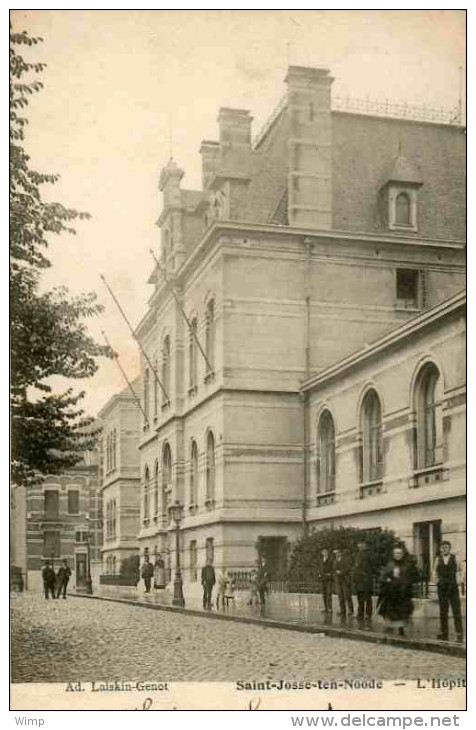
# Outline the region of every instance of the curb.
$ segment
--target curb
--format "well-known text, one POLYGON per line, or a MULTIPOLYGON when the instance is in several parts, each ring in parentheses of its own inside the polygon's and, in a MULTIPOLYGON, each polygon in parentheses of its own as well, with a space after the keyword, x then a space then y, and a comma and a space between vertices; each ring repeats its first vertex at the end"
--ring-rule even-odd
POLYGON ((143 608, 211 619, 236 622, 313 634, 321 634, 335 638, 344 638, 364 642, 381 644, 457 657, 466 658, 466 647, 459 644, 428 639, 416 639, 387 635, 375 632, 354 630, 342 627, 304 625, 267 618, 243 616, 232 614, 224 614, 199 610, 150 603, 143 601, 130 599, 71 593, 71 597, 91 599, 125 604, 143 608))

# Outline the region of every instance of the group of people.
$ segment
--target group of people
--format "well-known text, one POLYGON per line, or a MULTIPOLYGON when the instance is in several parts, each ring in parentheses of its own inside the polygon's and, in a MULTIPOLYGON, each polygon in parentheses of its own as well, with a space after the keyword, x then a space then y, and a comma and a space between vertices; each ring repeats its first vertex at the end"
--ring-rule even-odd
POLYGON ((335 589, 339 602, 339 612, 342 618, 354 614, 354 605, 352 591, 354 586, 358 604, 357 615, 359 620, 371 620, 373 609, 372 599, 373 593, 374 571, 373 562, 366 543, 362 542, 358 546, 355 556, 351 557, 339 549, 334 550, 332 555, 327 548, 322 549, 319 567, 319 578, 321 583, 324 607, 323 612, 332 614, 332 596, 335 589))
MULTIPOLYGON (((377 574, 373 557, 366 543, 361 542, 352 556, 339 549, 331 551, 326 548, 321 550, 318 576, 321 586, 325 614, 333 614, 332 598, 335 591, 339 602, 339 614, 342 619, 354 614, 354 592, 357 599, 357 618, 359 622, 370 622, 373 612, 374 582, 377 578, 379 583, 376 611, 385 621, 389 630, 397 629, 400 636, 404 634, 405 628, 413 611, 413 598, 414 584, 420 580, 415 558, 410 555, 402 541, 394 544, 390 561, 377 574)), ((452 609, 457 640, 463 641, 463 627, 459 586, 459 566, 448 541, 443 541, 433 566, 432 582, 436 584, 440 611, 440 628, 439 639, 448 641, 449 629, 449 610, 452 609)), ((203 590, 203 609, 212 610, 213 588, 217 585, 215 600, 217 609, 228 607, 235 597, 236 583, 228 571, 222 570, 217 579, 211 560, 201 570, 201 583, 203 590)), ((269 579, 265 564, 260 561, 257 567, 250 572, 248 605, 265 605, 269 579)), ((164 561, 159 553, 153 566, 147 554, 141 572, 146 592, 150 592, 153 580, 155 590, 166 586, 166 574, 164 561)), ((65 567, 58 570, 59 596, 62 588, 64 597, 70 572, 65 560, 65 567)), ((55 585, 55 575, 51 568, 44 568, 45 595, 48 599, 48 585, 55 585), (49 583, 49 569, 53 575, 53 583, 49 583)), ((55 589, 51 589, 53 598, 55 589)))
MULTIPOLYGON (((218 584, 217 582, 215 570, 210 560, 201 570, 201 583, 203 590, 203 608, 206 610, 212 610, 212 597, 214 586, 217 583, 216 600, 216 608, 219 609, 220 605, 224 608, 229 606, 230 601, 234 601, 236 586, 235 581, 228 571, 223 570, 218 577, 218 584)), ((258 567, 253 569, 250 574, 248 605, 265 605, 267 588, 269 579, 265 565, 260 563, 258 567)))
POLYGON ((153 579, 153 588, 156 590, 165 588, 166 584, 166 574, 165 563, 161 555, 162 554, 157 554, 154 564, 151 563, 148 555, 145 556, 143 565, 141 571, 141 576, 144 581, 145 589, 145 593, 150 593, 153 579))
MULTIPOLYGON (((389 630, 397 629, 399 635, 404 636, 406 626, 413 611, 413 588, 420 578, 414 557, 408 553, 403 542, 397 542, 393 547, 391 559, 376 577, 373 561, 366 543, 359 543, 356 553, 353 558, 343 554, 341 550, 334 550, 332 556, 328 549, 322 549, 319 570, 325 613, 332 613, 332 597, 334 589, 338 597, 341 618, 354 613, 352 589, 354 588, 358 603, 358 620, 363 621, 371 621, 373 609, 374 579, 378 577, 379 587, 376 608, 377 612, 385 621, 389 630)), ((449 609, 452 609, 457 639, 460 643, 463 639, 463 627, 459 589, 460 571, 455 555, 451 551, 451 543, 443 540, 433 566, 432 581, 437 586, 440 614, 440 632, 437 638, 441 640, 448 640, 449 632, 449 609)))
POLYGON ((66 559, 64 559, 57 573, 55 571, 53 565, 47 560, 42 571, 42 576, 45 598, 45 599, 49 599, 49 595, 51 594, 52 599, 59 599, 61 595, 66 599, 66 592, 69 580, 71 576, 71 570, 66 559))

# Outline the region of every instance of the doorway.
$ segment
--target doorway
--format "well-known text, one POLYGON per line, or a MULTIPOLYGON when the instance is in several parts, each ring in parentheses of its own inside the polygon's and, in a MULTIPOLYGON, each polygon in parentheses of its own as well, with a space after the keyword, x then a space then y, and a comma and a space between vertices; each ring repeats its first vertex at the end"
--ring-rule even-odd
POLYGON ((87 583, 87 557, 86 553, 76 553, 75 557, 76 561, 76 588, 86 587, 87 583))
POLYGON ((287 568, 287 561, 288 543, 286 537, 276 536, 258 537, 258 555, 260 559, 264 561, 269 577, 270 581, 281 581, 286 578, 287 568))
POLYGON ((414 523, 413 529, 414 541, 414 552, 417 559, 418 566, 422 573, 423 581, 430 581, 434 561, 439 552, 439 549, 442 537, 442 520, 437 520, 417 523, 414 523))

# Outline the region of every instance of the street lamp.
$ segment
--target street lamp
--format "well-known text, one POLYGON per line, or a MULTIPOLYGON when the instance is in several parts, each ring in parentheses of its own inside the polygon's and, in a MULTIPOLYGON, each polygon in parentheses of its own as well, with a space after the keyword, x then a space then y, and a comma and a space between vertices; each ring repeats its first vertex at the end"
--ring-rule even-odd
POLYGON ((87 566, 86 589, 86 593, 92 595, 93 593, 92 585, 91 570, 91 565, 90 542, 90 533, 88 532, 86 537, 87 557, 87 566))
POLYGON ((172 602, 172 605, 183 607, 185 606, 185 600, 183 594, 183 587, 180 563, 180 525, 183 515, 183 507, 177 499, 172 507, 171 506, 172 518, 175 522, 176 538, 176 570, 174 582, 174 594, 172 602))

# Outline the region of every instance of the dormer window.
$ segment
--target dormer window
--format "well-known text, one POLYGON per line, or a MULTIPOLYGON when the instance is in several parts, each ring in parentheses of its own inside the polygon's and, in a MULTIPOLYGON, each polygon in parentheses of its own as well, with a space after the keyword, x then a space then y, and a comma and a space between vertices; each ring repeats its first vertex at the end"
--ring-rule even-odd
POLYGON ((413 161, 399 154, 384 174, 380 191, 383 207, 383 216, 389 231, 414 232, 418 232, 418 191, 423 183, 421 173, 413 161))
POLYGON ((388 187, 387 209, 388 221, 388 226, 390 230, 407 231, 417 232, 418 228, 417 216, 418 206, 417 188, 391 184, 388 187))

